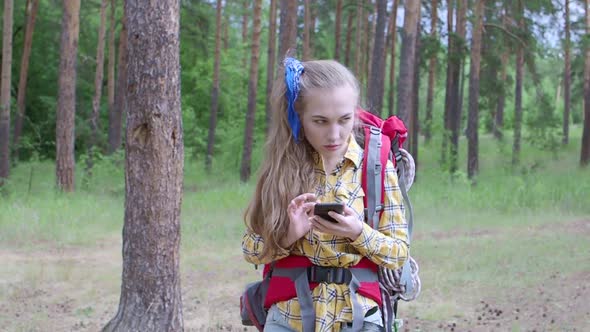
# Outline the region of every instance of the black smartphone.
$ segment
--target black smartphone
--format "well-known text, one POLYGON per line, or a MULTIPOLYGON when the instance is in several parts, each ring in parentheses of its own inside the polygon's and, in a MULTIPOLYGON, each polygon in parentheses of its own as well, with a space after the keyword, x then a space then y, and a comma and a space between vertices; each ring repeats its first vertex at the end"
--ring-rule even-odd
POLYGON ((317 203, 314 207, 314 215, 316 215, 324 219, 334 223, 338 223, 335 219, 328 215, 328 211, 333 211, 339 214, 343 214, 344 207, 343 203, 317 203))

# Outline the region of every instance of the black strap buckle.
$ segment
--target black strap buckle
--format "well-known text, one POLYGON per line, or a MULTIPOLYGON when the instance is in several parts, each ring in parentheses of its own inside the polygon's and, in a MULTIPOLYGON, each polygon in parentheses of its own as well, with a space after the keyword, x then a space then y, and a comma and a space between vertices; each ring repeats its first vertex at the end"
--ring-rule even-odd
POLYGON ((329 267, 315 266, 315 265, 308 268, 308 278, 309 282, 319 283, 323 282, 327 283, 344 284, 348 284, 352 278, 352 274, 349 269, 340 267, 329 267))

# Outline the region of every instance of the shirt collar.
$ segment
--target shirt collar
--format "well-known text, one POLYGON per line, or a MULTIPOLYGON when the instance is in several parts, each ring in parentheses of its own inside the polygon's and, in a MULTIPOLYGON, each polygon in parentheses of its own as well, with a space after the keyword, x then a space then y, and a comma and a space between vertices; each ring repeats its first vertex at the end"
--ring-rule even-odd
MULTIPOLYGON (((347 159, 351 161, 358 169, 361 165, 363 157, 363 150, 356 141, 356 140, 352 134, 348 141, 348 146, 347 150, 344 155, 343 160, 338 164, 341 164, 347 159)), ((317 151, 314 151, 313 159, 314 159, 316 169, 323 169, 323 165, 322 161, 321 156, 317 151)))

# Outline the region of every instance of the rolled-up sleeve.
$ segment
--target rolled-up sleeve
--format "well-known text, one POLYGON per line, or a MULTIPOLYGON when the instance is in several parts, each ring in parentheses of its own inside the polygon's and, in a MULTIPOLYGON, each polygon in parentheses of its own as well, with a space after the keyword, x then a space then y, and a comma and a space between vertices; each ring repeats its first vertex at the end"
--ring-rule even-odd
POLYGON ((271 256, 263 257, 261 255, 264 249, 264 239, 260 235, 247 230, 243 236, 242 243, 242 250, 246 261, 253 264, 266 264, 271 262, 271 261, 280 259, 285 257, 289 255, 289 250, 283 249, 271 256))

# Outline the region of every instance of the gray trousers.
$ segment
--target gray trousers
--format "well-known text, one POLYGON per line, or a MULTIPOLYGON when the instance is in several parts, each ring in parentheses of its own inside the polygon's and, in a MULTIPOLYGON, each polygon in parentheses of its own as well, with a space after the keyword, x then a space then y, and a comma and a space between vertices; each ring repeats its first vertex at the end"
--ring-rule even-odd
MULTIPOLYGON (((287 320, 280 312, 276 305, 273 305, 269 310, 267 316, 264 329, 265 332, 297 332, 289 326, 287 320)), ((361 332, 381 332, 385 330, 381 325, 381 312, 380 310, 370 316, 365 318, 361 332)), ((352 332, 352 324, 345 324, 341 329, 342 332, 352 332)))

